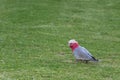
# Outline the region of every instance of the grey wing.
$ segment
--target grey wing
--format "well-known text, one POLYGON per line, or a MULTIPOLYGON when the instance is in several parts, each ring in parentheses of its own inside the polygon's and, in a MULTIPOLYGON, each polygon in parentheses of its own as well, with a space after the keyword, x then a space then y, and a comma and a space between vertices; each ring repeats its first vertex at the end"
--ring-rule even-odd
POLYGON ((83 60, 90 60, 92 57, 91 53, 85 48, 80 46, 79 49, 79 54, 83 60))
POLYGON ((84 47, 82 47, 85 53, 91 56, 93 55, 84 47))

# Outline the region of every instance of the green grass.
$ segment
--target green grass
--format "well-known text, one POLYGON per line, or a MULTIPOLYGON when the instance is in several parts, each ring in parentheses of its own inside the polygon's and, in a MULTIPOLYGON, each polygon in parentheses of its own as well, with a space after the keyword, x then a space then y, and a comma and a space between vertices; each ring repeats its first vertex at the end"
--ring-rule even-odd
POLYGON ((120 49, 120 9, 120 0, 0 0, 0 80, 120 80, 120 55, 119 57, 120 49), (102 62, 96 63, 92 63, 86 64, 82 63, 74 64, 74 58, 71 51, 68 46, 67 42, 73 38, 77 40, 80 44, 80 45, 85 47, 97 58, 102 62))

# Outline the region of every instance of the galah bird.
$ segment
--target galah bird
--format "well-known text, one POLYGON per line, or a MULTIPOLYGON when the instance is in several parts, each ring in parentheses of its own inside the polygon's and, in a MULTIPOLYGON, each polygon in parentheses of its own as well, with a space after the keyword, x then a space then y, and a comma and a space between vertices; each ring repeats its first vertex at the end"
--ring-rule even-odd
POLYGON ((98 61, 98 60, 94 58, 96 57, 93 57, 91 53, 85 48, 79 45, 79 44, 76 40, 72 39, 73 40, 69 40, 68 44, 69 46, 72 50, 74 56, 76 60, 76 62, 81 61, 88 63, 88 61, 98 61))

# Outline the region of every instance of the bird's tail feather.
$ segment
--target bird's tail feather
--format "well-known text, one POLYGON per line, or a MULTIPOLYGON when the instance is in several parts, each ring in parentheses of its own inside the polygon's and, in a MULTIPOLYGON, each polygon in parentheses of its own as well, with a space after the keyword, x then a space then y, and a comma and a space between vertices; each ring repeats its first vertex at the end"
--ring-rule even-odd
POLYGON ((95 61, 99 61, 99 60, 92 56, 91 56, 94 62, 95 61))

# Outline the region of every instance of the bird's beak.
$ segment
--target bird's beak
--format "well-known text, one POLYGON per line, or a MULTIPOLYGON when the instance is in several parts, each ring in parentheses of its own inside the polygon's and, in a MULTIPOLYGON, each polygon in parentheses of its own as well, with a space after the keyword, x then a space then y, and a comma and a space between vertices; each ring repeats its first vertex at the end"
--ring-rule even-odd
POLYGON ((73 45, 73 43, 70 43, 70 47, 74 46, 73 45))

